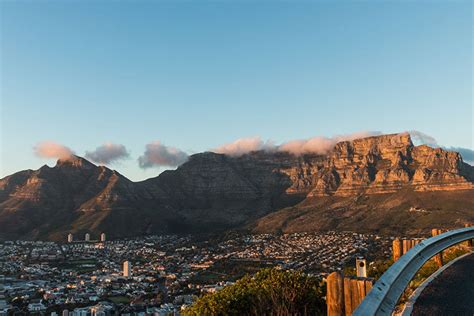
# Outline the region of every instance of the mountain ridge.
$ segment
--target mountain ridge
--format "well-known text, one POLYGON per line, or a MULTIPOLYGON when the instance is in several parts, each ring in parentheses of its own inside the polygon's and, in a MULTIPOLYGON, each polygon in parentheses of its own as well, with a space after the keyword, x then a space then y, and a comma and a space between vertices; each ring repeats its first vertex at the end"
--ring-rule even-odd
MULTIPOLYGON (((188 161, 175 170, 168 170, 155 177, 135 183, 119 173, 104 166, 97 166, 81 157, 73 156, 69 159, 60 159, 54 167, 43 166, 37 170, 26 170, 15 173, 0 180, 0 238, 50 239, 63 240, 67 232, 79 233, 104 231, 112 237, 122 237, 153 233, 203 233, 247 227, 261 231, 281 230, 281 226, 271 228, 261 222, 278 214, 286 214, 289 207, 295 209, 295 213, 286 215, 295 216, 312 205, 319 210, 328 209, 329 203, 321 206, 322 201, 351 199, 362 196, 398 194, 403 189, 420 196, 425 192, 458 192, 469 195, 474 191, 474 167, 464 163, 460 154, 424 145, 414 146, 408 133, 376 136, 337 143, 327 155, 311 154, 296 156, 286 152, 254 152, 235 157, 209 152, 192 155, 188 161)), ((330 229, 331 225, 315 225, 308 229, 330 229)), ((472 213, 466 213, 464 219, 469 220, 472 213)))

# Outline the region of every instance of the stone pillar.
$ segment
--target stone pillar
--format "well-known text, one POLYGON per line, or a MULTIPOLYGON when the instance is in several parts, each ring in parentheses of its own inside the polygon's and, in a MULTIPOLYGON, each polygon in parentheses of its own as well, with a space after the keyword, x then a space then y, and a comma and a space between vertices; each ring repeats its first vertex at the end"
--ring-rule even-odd
POLYGON ((341 272, 332 272, 327 278, 327 294, 326 298, 327 304, 327 312, 328 316, 344 316, 344 280, 341 272))
MULTIPOLYGON (((437 263, 438 267, 442 267, 444 263, 443 262, 443 253, 441 250, 441 252, 435 255, 434 258, 435 262, 437 263)), ((432 229, 432 235, 433 237, 438 235, 442 233, 443 232, 439 229, 432 229)))
POLYGON ((393 261, 396 262, 403 254, 402 242, 401 240, 397 238, 398 239, 393 240, 392 247, 393 257, 393 261))

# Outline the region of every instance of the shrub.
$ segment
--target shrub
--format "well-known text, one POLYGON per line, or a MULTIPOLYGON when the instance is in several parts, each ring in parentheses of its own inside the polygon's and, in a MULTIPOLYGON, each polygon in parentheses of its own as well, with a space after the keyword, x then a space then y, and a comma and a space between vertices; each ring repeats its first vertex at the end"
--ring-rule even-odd
POLYGON ((226 287, 216 293, 204 295, 182 313, 186 316, 205 315, 293 315, 324 315, 326 307, 323 297, 325 292, 322 286, 322 282, 316 278, 308 276, 300 272, 292 271, 283 271, 275 269, 264 269, 252 276, 246 275, 234 284, 226 287))

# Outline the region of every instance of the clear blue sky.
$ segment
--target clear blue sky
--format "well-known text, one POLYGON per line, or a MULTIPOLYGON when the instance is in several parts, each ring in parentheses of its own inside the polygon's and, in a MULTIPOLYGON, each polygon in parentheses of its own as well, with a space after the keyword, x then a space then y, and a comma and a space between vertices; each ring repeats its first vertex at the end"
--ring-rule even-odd
POLYGON ((22 169, 35 169, 46 163, 52 165, 55 161, 36 158, 32 149, 38 141, 51 140, 67 145, 80 155, 108 141, 125 145, 131 153, 130 159, 110 165, 132 179, 142 179, 157 175, 162 169, 141 170, 136 161, 147 143, 156 140, 192 153, 206 150, 238 138, 258 135, 279 142, 318 135, 328 136, 364 130, 395 132, 415 129, 433 136, 443 145, 473 148, 472 1, 320 1, 89 1, 1 1, 1 152, 0 177, 22 169))

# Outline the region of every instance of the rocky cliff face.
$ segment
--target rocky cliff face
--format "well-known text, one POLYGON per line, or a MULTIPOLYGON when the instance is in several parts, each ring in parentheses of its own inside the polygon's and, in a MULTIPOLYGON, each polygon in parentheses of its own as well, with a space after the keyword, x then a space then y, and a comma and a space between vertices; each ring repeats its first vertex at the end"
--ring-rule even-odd
POLYGON ((319 161, 309 169, 301 169, 307 174, 304 189, 311 188, 308 196, 322 196, 326 195, 347 196, 362 194, 393 193, 405 187, 411 187, 416 191, 455 190, 473 189, 472 167, 464 163, 458 153, 446 151, 440 148, 433 148, 426 146, 414 146, 408 134, 393 134, 360 139, 338 143, 326 159, 319 161))
POLYGON ((59 161, 55 167, 44 166, 36 171, 28 170, 19 172, 0 180, 0 238, 63 238, 67 232, 96 232, 105 231, 111 236, 129 236, 150 233, 181 232, 208 232, 214 230, 241 227, 272 212, 308 200, 324 204, 328 197, 346 197, 368 195, 391 194, 408 189, 414 192, 455 191, 473 190, 474 168, 464 163, 458 153, 422 146, 414 146, 408 134, 395 134, 367 138, 338 143, 328 155, 313 155, 295 156, 288 153, 277 152, 271 153, 257 152, 238 157, 232 157, 208 152, 194 155, 176 170, 163 172, 158 177, 135 183, 125 178, 117 172, 102 166, 97 166, 80 157, 59 161))
POLYGON ((97 210, 106 211, 126 208, 130 210, 135 209, 136 197, 134 183, 117 173, 103 166, 99 167, 80 157, 74 157, 68 160, 59 160, 54 168, 44 166, 35 171, 29 170, 17 173, 0 180, 0 236, 15 238, 19 236, 26 238, 39 238, 58 228, 70 229, 73 222, 83 214, 97 210))
POLYGON ((291 185, 291 180, 277 170, 281 165, 288 164, 287 159, 295 159, 286 154, 271 157, 257 153, 237 158, 213 153, 203 153, 192 156, 189 161, 176 170, 164 172, 158 177, 135 183, 125 178, 117 172, 102 166, 97 166, 80 157, 58 161, 55 167, 44 166, 35 171, 29 170, 20 172, 0 180, 0 238, 63 238, 67 232, 79 233, 107 231, 110 236, 130 236, 149 233, 184 232, 206 232, 238 226, 266 214, 270 211, 294 204, 302 200, 302 196, 288 195, 285 190, 291 185))
POLYGON ((69 160, 59 160, 54 168, 44 166, 35 171, 23 171, 0 180, 0 189, 2 193, 2 210, 17 209, 18 204, 27 204, 33 208, 41 208, 46 207, 59 209, 64 208, 86 211, 111 208, 119 206, 127 199, 133 197, 134 184, 117 172, 102 166, 99 167, 80 157, 74 157, 69 160), (102 204, 96 206, 92 202, 102 204))
MULTIPOLYGON (((429 230, 433 227, 454 228, 474 221, 474 168, 463 162, 459 153, 444 150, 427 146, 414 146, 408 134, 396 134, 373 137, 338 143, 326 159, 311 165, 311 175, 302 188, 308 193, 304 201, 296 205, 273 212, 255 221, 251 226, 255 232, 281 232, 285 233, 324 230, 342 230, 365 231, 394 234, 406 234, 429 230)), ((307 170, 307 168, 293 168, 291 174, 298 174, 298 170, 307 170)))

